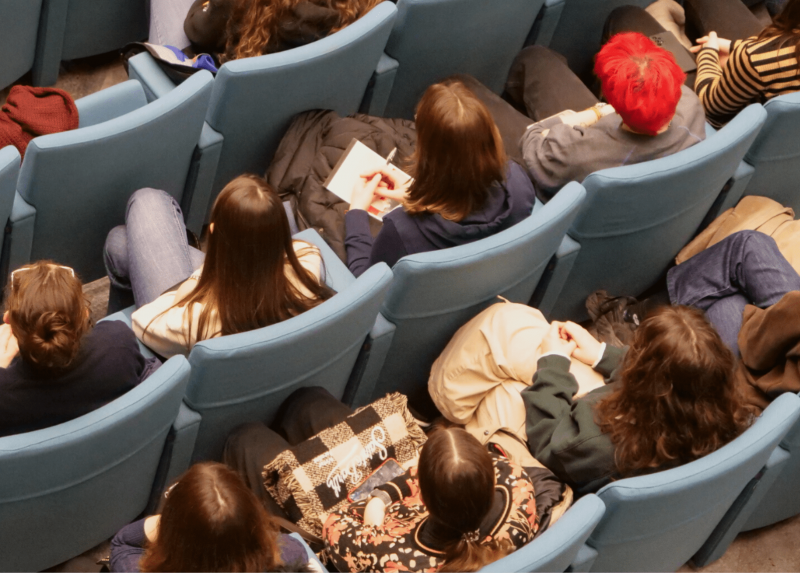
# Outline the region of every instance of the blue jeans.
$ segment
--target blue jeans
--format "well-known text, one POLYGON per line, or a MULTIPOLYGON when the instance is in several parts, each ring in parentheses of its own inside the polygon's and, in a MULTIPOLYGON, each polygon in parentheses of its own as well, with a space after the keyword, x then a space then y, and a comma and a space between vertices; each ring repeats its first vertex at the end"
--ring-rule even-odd
POLYGON ((778 302, 787 292, 800 289, 800 276, 780 252, 773 238, 756 231, 739 231, 670 270, 667 276, 667 284, 672 304, 690 305, 705 311, 708 318, 718 331, 723 341, 739 356, 738 335, 741 328, 744 308, 749 303, 764 309, 778 302))
POLYGON ((149 7, 150 20, 148 42, 163 45, 170 45, 180 49, 188 47, 190 42, 184 31, 184 21, 194 0, 150 0, 149 7))
POLYGON ((188 278, 194 270, 202 265, 205 255, 200 251, 188 245, 182 211, 173 197, 166 192, 146 187, 135 192, 128 201, 126 213, 126 224, 112 229, 107 238, 104 249, 104 261, 111 283, 116 287, 132 289, 137 309, 153 301, 165 291, 188 278))

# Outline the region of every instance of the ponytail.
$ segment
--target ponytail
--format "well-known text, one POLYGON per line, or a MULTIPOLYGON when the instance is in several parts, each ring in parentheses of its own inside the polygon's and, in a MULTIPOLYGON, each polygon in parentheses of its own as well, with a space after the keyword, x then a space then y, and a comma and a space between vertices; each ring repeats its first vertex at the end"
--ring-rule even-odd
POLYGON ((469 572, 476 571, 493 562, 511 553, 514 549, 509 540, 500 541, 496 539, 482 542, 474 534, 465 534, 445 546, 445 562, 437 571, 442 572, 469 572))

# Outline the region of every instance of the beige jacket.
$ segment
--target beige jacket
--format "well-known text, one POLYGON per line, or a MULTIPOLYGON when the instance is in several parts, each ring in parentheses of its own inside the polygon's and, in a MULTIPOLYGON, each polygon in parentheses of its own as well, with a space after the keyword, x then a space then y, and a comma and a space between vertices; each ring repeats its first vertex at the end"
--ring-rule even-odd
MULTIPOLYGON (((132 314, 132 325, 137 338, 154 351, 165 358, 180 354, 187 356, 198 339, 198 324, 203 305, 199 303, 193 303, 191 317, 193 324, 189 325, 188 305, 174 306, 177 289, 162 295, 154 301, 141 307, 132 314)), ((309 271, 319 280, 321 273, 321 258, 319 250, 314 246, 302 241, 294 241, 294 247, 302 266, 309 271)), ((220 336, 221 326, 215 309, 211 314, 209 330, 215 333, 207 339, 220 336)), ((292 268, 287 264, 286 269, 288 279, 302 292, 307 296, 312 296, 298 281, 292 268)), ((202 271, 202 265, 186 281, 197 280, 202 271)))
POLYGON ((676 263, 681 264, 693 256, 721 241, 733 233, 744 230, 755 230, 771 236, 775 240, 780 251, 795 270, 800 273, 800 221, 795 221, 793 210, 765 197, 753 196, 746 196, 733 208, 726 211, 719 216, 701 233, 681 251, 676 258, 676 263))

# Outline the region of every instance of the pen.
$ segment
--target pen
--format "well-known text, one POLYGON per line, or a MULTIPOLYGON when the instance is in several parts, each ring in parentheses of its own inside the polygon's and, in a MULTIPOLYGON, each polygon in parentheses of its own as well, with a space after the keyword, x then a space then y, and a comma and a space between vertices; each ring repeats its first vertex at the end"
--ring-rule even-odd
POLYGON ((397 151, 396 147, 387 155, 386 160, 386 165, 388 166, 391 162, 395 156, 397 151))

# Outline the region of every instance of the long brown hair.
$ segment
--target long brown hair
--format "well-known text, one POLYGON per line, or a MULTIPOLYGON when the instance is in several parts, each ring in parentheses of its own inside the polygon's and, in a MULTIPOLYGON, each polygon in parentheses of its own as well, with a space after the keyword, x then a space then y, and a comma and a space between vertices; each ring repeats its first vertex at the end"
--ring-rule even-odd
POLYGON ((417 145, 408 169, 410 175, 415 179, 409 190, 405 208, 408 213, 438 213, 450 220, 460 221, 484 205, 492 184, 504 181, 507 160, 501 136, 487 108, 465 84, 455 78, 428 87, 418 104, 416 118, 417 145))
POLYGON ((469 433, 459 427, 440 428, 430 435, 421 452, 418 467, 418 477, 421 497, 430 514, 430 518, 442 525, 442 535, 451 535, 445 546, 445 563, 438 571, 474 571, 510 553, 513 549, 509 543, 501 543, 496 540, 485 542, 477 536, 470 539, 491 509, 495 488, 495 475, 493 462, 487 450, 469 433))
POLYGON ((141 572, 206 571, 259 572, 272 571, 281 564, 277 538, 278 530, 256 496, 233 471, 220 463, 200 463, 191 467, 168 492, 163 507, 155 541, 147 545, 145 553, 140 562, 141 572))
POLYGON ((12 332, 17 340, 21 357, 26 363, 44 371, 57 372, 67 369, 73 362, 78 354, 83 336, 91 327, 88 302, 82 291, 82 284, 71 269, 57 265, 51 261, 44 260, 24 266, 13 274, 9 284, 6 307, 12 332))
MULTIPOLYGON (((227 28, 227 42, 225 52, 221 58, 223 62, 235 59, 257 56, 275 51, 278 47, 278 32, 280 25, 288 19, 290 14, 300 0, 234 0, 227 28)), ((338 24, 331 29, 331 34, 345 27, 364 15, 382 0, 314 0, 314 4, 336 10, 339 15, 338 24)))
POLYGON ((780 43, 779 50, 788 45, 795 45, 795 56, 800 66, 800 0, 788 0, 779 13, 773 17, 772 23, 763 30, 759 35, 757 39, 762 40, 779 36, 784 36, 784 40, 780 43))
MULTIPOLYGON (((186 334, 186 345, 190 346, 193 304, 199 302, 202 306, 198 319, 197 340, 205 340, 218 334, 227 335, 253 330, 274 324, 305 312, 331 297, 332 291, 302 266, 294 249, 287 215, 279 197, 263 178, 253 175, 244 175, 236 178, 223 189, 214 204, 210 219, 214 231, 209 233, 207 251, 201 275, 193 291, 174 306, 187 306, 189 330, 186 334), (310 297, 299 290, 287 276, 287 265, 291 267, 300 285, 310 293, 310 297), (214 311, 219 315, 220 332, 211 332, 214 311)), ((299 254, 303 255, 307 252, 303 248, 299 254)))
POLYGON ((615 447, 615 462, 620 475, 626 477, 692 461, 716 450, 740 434, 748 425, 750 416, 736 388, 733 377, 735 361, 732 353, 700 310, 684 306, 668 306, 660 309, 642 323, 625 358, 618 388, 608 397, 598 403, 595 409, 597 421, 602 431, 609 435, 615 447))

